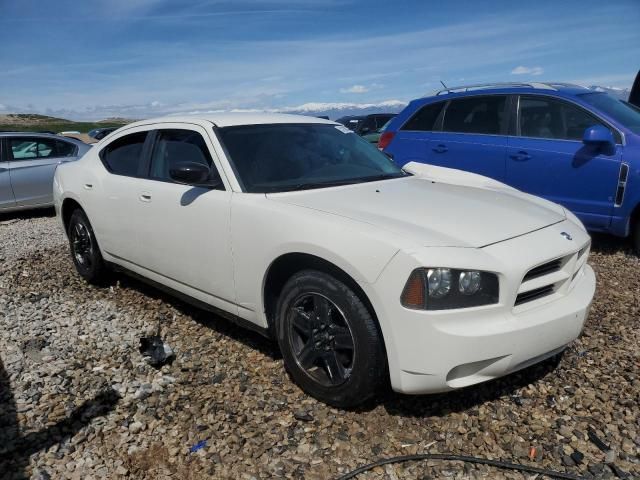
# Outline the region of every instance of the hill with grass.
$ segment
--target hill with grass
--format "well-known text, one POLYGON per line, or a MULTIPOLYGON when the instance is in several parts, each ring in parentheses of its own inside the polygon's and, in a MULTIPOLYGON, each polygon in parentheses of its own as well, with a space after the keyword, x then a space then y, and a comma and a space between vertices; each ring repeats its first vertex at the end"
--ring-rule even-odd
POLYGON ((78 131, 85 133, 95 128, 108 127, 118 127, 134 121, 129 119, 117 118, 113 118, 92 122, 80 122, 48 116, 36 114, 0 114, 0 131, 52 131, 57 133, 63 131, 78 131))

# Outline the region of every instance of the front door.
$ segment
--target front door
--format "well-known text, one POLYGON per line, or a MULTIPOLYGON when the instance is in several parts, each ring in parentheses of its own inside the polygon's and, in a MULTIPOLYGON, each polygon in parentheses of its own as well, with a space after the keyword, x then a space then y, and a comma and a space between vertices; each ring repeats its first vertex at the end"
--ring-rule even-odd
POLYGON ((151 152, 148 178, 140 182, 138 193, 139 202, 138 215, 139 240, 143 250, 141 266, 165 278, 161 281, 182 292, 227 311, 236 313, 232 255, 230 240, 230 218, 231 190, 225 186, 220 176, 215 154, 207 133, 202 127, 196 125, 168 124, 166 129, 157 130, 151 152), (194 162, 206 164, 211 170, 210 187, 179 184, 172 180, 169 172, 178 162, 194 162))
POLYGON ((543 96, 532 96, 522 95, 518 102, 518 121, 517 136, 509 138, 508 150, 507 183, 519 189, 561 204, 577 215, 588 228, 596 230, 607 229, 613 210, 620 168, 622 145, 609 148, 584 144, 582 140, 585 130, 589 127, 603 123, 584 109, 568 102, 543 96))

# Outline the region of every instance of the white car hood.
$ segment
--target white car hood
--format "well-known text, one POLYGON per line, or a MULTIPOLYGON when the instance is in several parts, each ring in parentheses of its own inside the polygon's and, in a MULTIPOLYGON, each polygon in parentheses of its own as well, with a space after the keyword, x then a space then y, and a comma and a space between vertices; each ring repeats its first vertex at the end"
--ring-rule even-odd
POLYGON ((417 172, 413 177, 344 186, 266 195, 269 199, 336 215, 372 225, 400 236, 421 246, 482 247, 531 232, 565 220, 564 210, 559 206, 531 196, 481 176, 465 177, 464 185, 438 182, 432 174, 429 179, 417 172), (477 179, 484 179, 481 186, 472 186, 477 179))

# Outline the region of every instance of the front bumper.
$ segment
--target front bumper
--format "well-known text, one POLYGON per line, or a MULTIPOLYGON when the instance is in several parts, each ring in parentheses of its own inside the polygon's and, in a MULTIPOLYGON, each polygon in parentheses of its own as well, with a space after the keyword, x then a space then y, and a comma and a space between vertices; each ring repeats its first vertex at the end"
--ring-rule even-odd
MULTIPOLYGON (((448 263, 432 263, 439 260, 420 260, 423 266, 441 266, 474 268, 497 272, 500 277, 501 292, 499 305, 444 311, 423 311, 404 309, 399 302, 400 290, 395 288, 399 278, 406 279, 414 267, 408 259, 394 259, 376 283, 375 292, 380 295, 375 299, 383 312, 378 312, 388 354, 391 383, 394 390, 405 393, 418 394, 442 392, 475 384, 505 375, 543 360, 561 351, 581 333, 595 290, 595 274, 589 265, 582 266, 574 278, 563 287, 562 291, 526 306, 514 306, 513 301, 524 274, 532 266, 557 256, 568 255, 589 242, 585 232, 571 231, 575 242, 569 243, 558 232, 568 229, 564 222, 556 226, 483 249, 438 249, 437 257, 442 257, 445 250, 458 251, 455 259, 448 263), (502 263, 496 270, 489 267, 498 257, 502 263)), ((419 251, 412 259, 422 255, 419 251)))

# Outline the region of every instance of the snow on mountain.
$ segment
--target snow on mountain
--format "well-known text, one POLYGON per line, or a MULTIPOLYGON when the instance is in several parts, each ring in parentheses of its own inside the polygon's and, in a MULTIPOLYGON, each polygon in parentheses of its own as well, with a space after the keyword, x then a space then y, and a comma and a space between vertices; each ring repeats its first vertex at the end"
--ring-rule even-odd
POLYGON ((601 86, 593 85, 593 86, 586 87, 590 89, 599 92, 605 92, 610 94, 614 96, 619 99, 627 101, 629 97, 630 93, 630 89, 628 88, 611 87, 605 86, 601 86))
POLYGON ((190 114, 207 113, 219 113, 227 111, 231 112, 252 113, 264 112, 271 113, 281 113, 298 114, 312 116, 327 116, 334 120, 343 116, 358 115, 365 115, 375 113, 398 113, 408 104, 398 100, 388 100, 377 103, 331 103, 311 102, 296 106, 275 108, 238 108, 227 110, 222 109, 214 110, 196 110, 185 112, 190 114))
POLYGON ((307 103, 294 107, 286 107, 278 110, 284 113, 293 113, 319 115, 327 115, 331 118, 338 116, 353 115, 361 115, 365 114, 387 112, 396 113, 403 109, 407 103, 397 100, 389 100, 378 103, 321 103, 315 102, 307 103))

